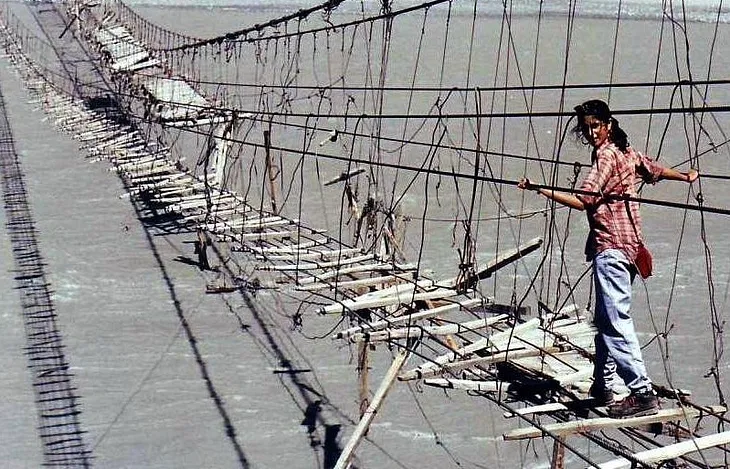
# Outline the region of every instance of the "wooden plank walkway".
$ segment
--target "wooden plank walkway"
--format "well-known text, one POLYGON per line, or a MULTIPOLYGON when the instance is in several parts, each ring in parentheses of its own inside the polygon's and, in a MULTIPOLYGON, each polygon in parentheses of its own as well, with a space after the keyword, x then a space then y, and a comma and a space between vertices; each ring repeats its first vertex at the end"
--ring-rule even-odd
MULTIPOLYGON (((128 187, 127 195, 147 204, 155 213, 175 216, 180 227, 198 233, 201 264, 209 238, 228 246, 231 253, 252 262, 257 280, 269 279, 265 286, 300 292, 322 292, 333 301, 317 309, 320 314, 347 315, 359 324, 337 333, 333 338, 361 343, 394 342, 403 348, 379 390, 377 405, 369 409, 357 432, 364 435, 393 380, 425 379, 424 383, 433 387, 482 393, 497 393, 516 388, 524 378, 540 381, 564 392, 586 392, 591 380, 594 327, 574 308, 522 322, 519 313, 479 293, 475 286, 493 273, 541 247, 539 237, 504 253, 470 273, 439 281, 416 273, 416 267, 347 244, 299 221, 249 205, 245 198, 222 185, 228 145, 226 141, 233 117, 215 110, 209 101, 181 78, 169 75, 124 26, 109 20, 97 25, 93 37, 101 53, 106 56, 109 73, 124 71, 131 75, 129 94, 149 107, 149 117, 162 125, 182 127, 211 126, 210 169, 198 175, 161 144, 152 144, 133 126, 116 122, 53 89, 39 77, 25 76, 33 90, 44 98, 40 101, 58 127, 76 137, 93 161, 109 161, 128 187), (431 341, 446 350, 412 369, 400 372, 412 338, 431 341), (517 373, 513 378, 502 377, 496 365, 507 365, 517 373)), ((704 412, 694 408, 662 409, 656 415, 621 419, 593 418, 518 429, 503 435, 506 440, 537 438, 547 434, 562 436, 604 429, 621 428, 700 417, 704 412)), ((729 436, 721 433, 633 455, 638 461, 657 462, 698 450, 728 443, 729 436)), ((551 402, 508 413, 522 416, 571 411, 569 403, 551 402)), ((234 278, 231 284, 211 286, 209 292, 233 291, 250 286, 246 278, 234 278)), ((344 468, 359 442, 352 439, 339 463, 344 468)), ((325 183, 330 184, 354 178, 365 170, 355 169, 325 183)), ((626 459, 607 462, 604 467, 625 467, 626 459)), ((710 407, 711 412, 725 412, 723 407, 710 407)))

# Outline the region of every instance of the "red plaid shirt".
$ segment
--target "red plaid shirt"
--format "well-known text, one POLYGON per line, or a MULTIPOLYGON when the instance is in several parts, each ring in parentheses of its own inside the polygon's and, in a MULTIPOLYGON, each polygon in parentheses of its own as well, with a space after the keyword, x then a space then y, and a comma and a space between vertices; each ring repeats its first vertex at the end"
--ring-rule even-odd
POLYGON ((580 190, 599 193, 601 195, 576 195, 584 204, 590 228, 590 232, 586 246, 586 256, 589 261, 597 254, 607 249, 620 249, 632 263, 641 243, 641 219, 638 203, 614 199, 610 195, 636 195, 636 184, 642 180, 651 184, 656 183, 664 168, 654 161, 629 147, 624 154, 612 143, 608 141, 594 151, 592 157, 593 163, 589 173, 581 185, 580 190))

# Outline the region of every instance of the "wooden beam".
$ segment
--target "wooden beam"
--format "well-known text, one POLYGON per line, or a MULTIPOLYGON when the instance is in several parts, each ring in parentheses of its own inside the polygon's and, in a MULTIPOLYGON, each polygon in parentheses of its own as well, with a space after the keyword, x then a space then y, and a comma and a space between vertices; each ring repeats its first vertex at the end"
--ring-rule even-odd
POLYGON ((308 240, 298 244, 290 244, 283 246, 271 246, 267 247, 249 246, 246 249, 258 254, 275 253, 294 253, 309 249, 326 244, 329 240, 326 238, 317 238, 319 239, 308 240))
POLYGON ((410 355, 409 348, 403 348, 395 357, 390 367, 363 416, 353 432, 347 444, 340 455, 334 469, 346 469, 349 465, 355 450, 368 430, 373 420, 394 382, 396 377, 410 355))
POLYGON ((559 437, 554 440, 553 449, 553 453, 551 463, 551 469, 564 469, 565 457, 565 447, 564 445, 565 441, 565 437, 559 437))
POLYGON ((480 265, 475 273, 469 277, 459 276, 439 282, 438 285, 450 288, 461 289, 466 288, 474 282, 490 277, 496 271, 530 253, 539 248, 543 242, 542 238, 537 237, 517 247, 502 254, 485 264, 480 265))
MULTIPOLYGON (((686 454, 730 443, 730 431, 727 431, 690 440, 633 454, 632 458, 647 464, 652 464, 680 457, 686 454)), ((623 458, 619 458, 599 465, 599 469, 620 469, 632 467, 632 462, 623 458)))
MULTIPOLYGON (((696 417, 702 414, 702 411, 692 408, 673 408, 669 409, 660 409, 657 413, 652 415, 620 419, 606 418, 583 419, 552 424, 543 426, 544 432, 554 435, 567 435, 598 430, 608 428, 619 428, 634 427, 652 423, 664 422, 696 417)), ((543 430, 535 427, 526 427, 513 430, 503 435, 504 440, 518 440, 543 437, 543 430)), ((707 413, 721 413, 726 411, 725 406, 710 406, 707 413)))
POLYGON ((276 181, 279 169, 274 166, 271 155, 271 137, 270 130, 264 130, 263 132, 265 152, 265 169, 267 176, 269 195, 272 213, 278 214, 277 192, 276 181))

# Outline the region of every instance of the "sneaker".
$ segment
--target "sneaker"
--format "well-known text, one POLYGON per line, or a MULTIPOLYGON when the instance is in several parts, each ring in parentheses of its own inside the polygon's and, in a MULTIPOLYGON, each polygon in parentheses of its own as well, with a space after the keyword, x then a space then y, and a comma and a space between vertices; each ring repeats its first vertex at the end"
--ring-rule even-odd
POLYGON ((657 397, 649 391, 638 393, 632 393, 620 402, 609 407, 608 412, 609 417, 614 418, 619 418, 636 417, 656 414, 659 410, 657 397))
POLYGON ((613 391, 602 386, 596 386, 595 383, 589 388, 589 397, 593 399, 596 407, 608 406, 614 403, 614 395, 613 391))

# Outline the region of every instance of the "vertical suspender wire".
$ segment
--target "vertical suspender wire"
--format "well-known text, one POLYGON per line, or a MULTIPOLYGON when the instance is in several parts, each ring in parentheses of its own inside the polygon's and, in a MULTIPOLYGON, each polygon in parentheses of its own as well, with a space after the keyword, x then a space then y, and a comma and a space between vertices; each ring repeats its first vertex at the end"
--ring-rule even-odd
MULTIPOLYGON (((423 41, 425 34, 426 22, 428 18, 428 8, 424 12, 418 44, 413 71, 411 75, 411 80, 406 109, 406 115, 409 115, 412 108, 414 97, 414 90, 421 62, 421 57, 423 41)), ((401 135, 401 140, 405 143, 410 119, 404 119, 401 135)), ((398 152, 397 163, 401 165, 404 150, 407 144, 401 144, 398 152)), ((396 172, 393 178, 392 188, 392 192, 395 193, 397 189, 397 185, 399 178, 399 171, 396 172)), ((395 197, 390 200, 389 213, 393 211, 394 207, 395 197)))
POLYGON ((618 41, 621 18, 622 4, 622 0, 619 0, 618 4, 618 8, 615 27, 613 47, 609 79, 609 83, 607 99, 607 102, 610 106, 611 102, 612 83, 613 85, 618 41))
MULTIPOLYGON (((473 226, 475 211, 478 219, 483 204, 485 184, 475 179, 472 185, 472 189, 469 212, 465 224, 465 229, 463 250, 460 256, 460 275, 469 276, 475 269, 474 260, 475 256, 473 242, 476 237, 473 226), (479 199, 477 205, 477 185, 479 189, 479 199)), ((482 146, 481 121, 478 125, 477 146, 474 172, 475 178, 487 169, 491 170, 486 152, 481 156, 481 149, 488 150, 490 144, 493 118, 488 119, 485 144, 482 146), (482 157, 485 168, 481 169, 482 157)), ((497 85, 505 40, 506 6, 503 4, 498 45, 496 50, 494 78, 491 92, 490 115, 494 110, 497 85)), ((481 92, 479 92, 480 99, 477 107, 481 110, 481 92)))
MULTIPOLYGON (((567 87, 567 79, 570 57, 573 27, 575 20, 575 13, 577 1, 570 0, 569 5, 569 13, 567 16, 562 83, 560 90, 560 98, 559 109, 563 111, 565 104, 565 95, 567 87)), ((554 247, 553 238, 559 236, 556 223, 556 203, 553 201, 546 201, 546 206, 550 207, 550 215, 546 221, 543 238, 546 240, 543 256, 541 264, 547 260, 553 258, 554 247)), ((557 181, 559 165, 555 163, 559 162, 560 154, 560 140, 563 133, 561 130, 563 126, 561 117, 556 122, 554 146, 554 164, 551 169, 550 184, 555 187, 557 181)), ((548 262, 547 269, 547 274, 543 273, 539 290, 539 300, 545 294, 549 296, 549 291, 552 280, 552 262, 548 262), (547 288, 548 293, 544 293, 547 288)))
MULTIPOLYGON (((374 98, 372 69, 373 53, 371 48, 374 43, 373 38, 376 24, 371 21, 363 31, 363 39, 365 46, 365 69, 363 86, 364 90, 362 96, 362 111, 365 115, 369 108, 368 101, 374 98)), ((374 190, 373 188, 377 186, 381 174, 379 173, 380 169, 377 165, 374 167, 373 163, 378 162, 373 160, 372 129, 369 118, 368 120, 363 120, 363 128, 367 130, 370 134, 370 138, 365 142, 367 146, 367 157, 369 162, 368 169, 369 176, 368 181, 368 192, 366 197, 369 199, 374 190)), ((367 249, 365 245, 366 238, 363 238, 363 246, 367 249)))
MULTIPOLYGON (((478 8, 478 0, 474 0, 472 15, 471 37, 469 49, 467 73, 465 87, 468 88, 471 86, 471 80, 472 64, 474 48, 474 42, 476 31, 476 23, 478 8)), ((501 448, 498 439, 493 439, 493 443, 492 448, 496 455, 497 468, 502 468, 500 452, 501 448)), ((489 412, 491 429, 493 434, 497 434, 497 429, 493 412, 489 412)), ((455 220, 460 219, 460 211, 463 204, 460 194, 455 215, 455 220)), ((477 145, 474 154, 475 159, 474 163, 477 168, 480 157, 479 145, 477 145)), ((466 121, 464 120, 461 127, 461 141, 464 141, 466 133, 466 121)), ((475 106, 481 101, 480 94, 474 94, 475 106)), ((477 137, 481 134, 479 125, 482 119, 478 119, 476 131, 477 137)), ((458 158, 456 168, 460 173, 461 167, 461 158, 458 158)), ((464 105, 465 110, 469 108, 468 95, 464 105)), ((524 207, 524 196, 520 208, 520 212, 524 207)), ((458 225, 458 221, 454 221, 454 232, 458 225)), ((533 70, 533 79, 532 84, 536 83, 533 70)), ((517 277, 515 270, 514 280, 516 284, 517 277)), ((454 176, 454 184, 459 180, 454 176)), ((478 169, 475 168, 475 175, 478 175, 478 169)), ((540 2, 540 11, 542 11, 542 2, 540 2)), ((536 64, 537 49, 535 55, 535 62, 536 64)), ((538 32, 540 22, 538 18, 538 32)), ((513 290, 517 287, 513 286, 513 290)))
MULTIPOLYGON (((465 89, 471 88, 471 78, 474 56, 478 6, 478 0, 473 0, 471 18, 470 35, 465 82, 464 85, 465 89)), ((458 226, 461 210, 467 211, 465 205, 460 193, 458 184, 459 184, 458 178, 454 177, 453 182, 455 186, 456 207, 456 211, 454 215, 454 220, 453 232, 456 233, 458 226)), ((472 122, 467 119, 462 119, 460 127, 460 141, 465 143, 467 132, 467 126, 472 122)), ((457 155, 456 164, 451 163, 451 168, 457 172, 461 172, 462 158, 463 160, 462 151, 458 150, 457 155)), ((463 110, 465 114, 468 110, 470 105, 469 100, 470 92, 465 92, 464 97, 463 110)), ((475 158, 479 157, 477 151, 475 158)))
MULTIPOLYGON (((722 389, 720 371, 722 358, 724 354, 724 322, 718 312, 715 297, 715 290, 713 276, 713 270, 712 257, 707 238, 706 223, 704 212, 700 211, 701 230, 700 233, 703 244, 703 248, 705 257, 707 280, 708 295, 712 327, 713 331, 713 369, 709 372, 713 377, 717 392, 719 401, 722 406, 726 404, 724 393, 722 389)), ((699 192, 697 195, 697 200, 701 207, 703 203, 702 192, 702 181, 698 180, 699 192)), ((695 158, 695 164, 699 166, 699 159, 695 158)), ((689 63, 689 53, 687 50, 687 60, 689 63)))
MULTIPOLYGON (((389 55, 391 47, 391 42, 393 23, 393 16, 387 15, 382 22, 380 56, 377 85, 374 91, 374 109, 377 114, 382 114, 384 109, 385 104, 384 100, 387 71, 389 66, 389 55)), ((382 118, 376 118, 373 122, 371 133, 373 138, 372 147, 376 164, 379 164, 382 160, 381 136, 383 131, 383 123, 382 118)), ((378 203, 379 192, 378 187, 385 184, 385 173, 382 167, 378 168, 378 176, 375 182, 375 189, 372 195, 375 199, 376 207, 378 203)), ((383 239, 376 234, 373 238, 373 249, 378 249, 378 242, 383 239)), ((375 214, 376 219, 383 217, 378 217, 377 212, 375 214)))
MULTIPOLYGON (((504 85, 502 109, 503 113, 507 114, 507 104, 509 100, 509 93, 508 89, 511 70, 512 44, 513 46, 512 35, 511 21, 512 9, 512 0, 507 0, 503 2, 503 7, 505 11, 503 22, 506 26, 507 38, 505 45, 505 51, 506 55, 505 60, 504 85)), ((494 255, 495 259, 499 255, 500 239, 502 224, 502 212, 501 208, 502 204, 502 185, 488 185, 489 188, 496 201, 496 223, 494 239, 494 255)), ((507 126, 507 118, 501 118, 501 134, 500 151, 505 152, 505 138, 507 126)), ((492 279, 493 296, 496 297, 497 291, 497 277, 501 276, 499 270, 493 274, 492 279)), ((500 161, 498 169, 498 177, 503 179, 504 173, 504 157, 500 157, 500 161)), ((478 238, 478 233, 479 221, 477 221, 477 229, 475 238, 478 238)), ((481 209, 479 214, 481 217, 481 209)), ((491 173, 491 166, 489 166, 491 173)))
MULTIPOLYGON (((719 3, 712 43, 711 43, 709 55, 710 59, 707 68, 707 78, 711 77, 712 57, 713 59, 715 45, 717 37, 720 15, 722 8, 722 0, 719 3)), ((674 290, 674 283, 676 280, 676 273, 679 256, 679 250, 678 248, 675 260, 675 265, 672 289, 670 295, 670 305, 674 290)), ((668 327, 670 311, 668 306, 665 316, 664 329, 664 333, 666 334, 668 327)), ((703 107, 706 103, 707 97, 709 90, 709 85, 706 84, 702 99, 703 107)), ((695 142, 694 155, 697 154, 699 143, 699 135, 695 142)), ((687 216, 685 211, 681 233, 683 234, 687 216)), ((693 167, 700 164, 696 157, 690 159, 695 161, 693 167)), ((704 118, 704 113, 700 118, 700 127, 702 127, 702 122, 704 118)), ((668 359, 669 353, 667 348, 665 357, 668 359)), ((664 345, 668 348, 668 343, 664 345)), ((680 246, 681 244, 681 238, 680 236, 680 246)))
MULTIPOLYGON (((650 109, 654 109, 655 105, 657 89, 656 83, 659 81, 659 69, 661 61, 663 43, 666 21, 666 16, 662 14, 661 18, 659 35, 653 80, 655 84, 651 88, 650 109)), ((653 117, 653 114, 649 114, 646 137, 644 147, 648 153, 651 153, 650 144, 650 140, 653 117)), ((663 0, 662 10, 666 11, 666 2, 669 0, 663 0)))
MULTIPOLYGON (((712 279, 712 260, 706 236, 706 228, 704 214, 701 212, 701 238, 703 242, 705 256, 710 307, 710 312, 713 337, 713 365, 708 375, 713 377, 719 401, 724 405, 725 400, 721 385, 720 372, 720 362, 724 352, 723 341, 724 332, 721 318, 718 315, 714 295, 714 283, 712 279)), ((698 202, 702 205, 701 191, 702 181, 698 181, 700 192, 698 195, 698 202)), ((691 82, 691 75, 688 52, 686 59, 691 82)), ((686 32, 685 33, 685 45, 687 45, 686 32)), ((696 158, 694 163, 698 164, 699 162, 696 158)))
MULTIPOLYGON (((525 82, 520 64, 516 46, 512 32, 512 16, 511 11, 507 18, 508 37, 509 47, 513 52, 514 66, 522 90, 522 95, 526 109, 531 110, 534 99, 534 88, 538 50, 537 44, 535 48, 535 56, 533 63, 532 93, 530 99, 528 99, 525 82)), ((535 141, 536 149, 539 155, 539 145, 535 135, 533 121, 532 117, 528 117, 528 129, 526 142, 529 149, 530 138, 535 141)), ((512 224, 509 224, 510 229, 515 243, 519 244, 521 237, 520 233, 521 229, 521 222, 520 220, 518 233, 515 233, 512 224)), ((509 215, 509 210, 503 205, 501 196, 497 198, 498 208, 504 213, 509 215)), ((512 303, 516 304, 516 282, 513 291, 512 303)), ((521 212, 524 207, 524 198, 525 194, 521 190, 521 212)), ((502 158, 500 169, 500 176, 502 173, 502 167, 504 160, 502 158)), ((538 31, 541 20, 541 14, 538 18, 538 31)), ((497 186, 498 193, 501 195, 501 186, 497 186)), ((524 297, 517 306, 519 308, 524 301, 524 297)), ((530 282, 530 288, 534 288, 534 283, 530 282)), ((516 281, 516 271, 512 281, 516 281)), ((540 168, 544 175, 542 163, 540 168)), ((515 263, 516 270, 519 263, 515 263)), ((501 212, 497 219, 500 220, 501 212)), ((504 96, 507 97, 507 92, 504 96)))
MULTIPOLYGON (((535 88, 538 70, 538 61, 543 9, 543 2, 540 2, 538 12, 534 46, 534 54, 531 73, 530 93, 526 103, 528 113, 532 113, 534 107, 534 103, 536 92, 535 88)), ((529 121, 528 135, 526 139, 526 143, 525 156, 529 155, 530 149, 531 138, 535 140, 535 148, 538 158, 541 157, 539 145, 532 121, 530 116, 529 121)), ((513 282, 512 289, 516 292, 517 284, 517 273, 521 262, 515 262, 513 272, 513 282)), ((520 213, 524 212, 526 196, 526 191, 520 191, 520 213)), ((522 239, 523 219, 519 221, 517 236, 518 244, 522 239)), ((525 159, 523 169, 523 176, 527 177, 528 165, 528 160, 525 159)), ((540 161, 539 166, 544 181, 545 178, 545 172, 543 163, 540 161)))
MULTIPOLYGON (((719 366, 723 351, 723 328, 721 318, 718 317, 714 293, 714 283, 712 279, 712 257, 708 245, 704 213, 701 212, 701 237, 704 249, 710 307, 710 311, 713 335, 713 350, 714 364, 707 376, 713 377, 720 402, 724 405, 725 401, 721 385, 719 366)), ((671 300, 666 312, 664 326, 665 334, 662 338, 655 325, 655 332, 659 338, 658 345, 660 349, 666 377, 671 386, 672 381, 671 372, 671 364, 669 360, 668 341, 666 341, 666 335, 669 319, 671 300)), ((685 24, 682 30, 685 40, 685 55, 690 84, 692 81, 692 73, 689 58, 689 43, 687 37, 686 18, 683 14, 685 24)), ((685 209, 676 260, 678 259, 687 216, 687 212, 685 209)), ((696 155, 701 133, 695 130, 694 148, 690 148, 691 154, 696 155)), ((701 181, 697 181, 700 191, 697 198, 700 205, 702 204, 701 191, 701 181)), ((674 282, 676 278, 677 269, 675 265, 672 288, 670 299, 674 292, 674 282)), ((708 77, 711 72, 711 59, 708 68, 708 77)), ((692 102, 693 96, 692 90, 690 88, 690 103, 692 102)), ((705 106, 707 89, 703 98, 703 106, 705 106)), ((706 464, 707 462, 701 450, 700 455, 706 464)), ((702 125, 702 116, 698 125, 701 131, 702 125)), ((676 57, 676 33, 675 35, 675 59, 676 57)), ((693 115, 693 125, 697 123, 693 115)), ((695 164, 700 164, 695 156, 695 164)), ((688 145, 689 149, 689 135, 687 135, 688 145)), ((724 456, 727 463, 727 453, 724 456)), ((692 189, 688 190, 688 197, 692 189)), ((712 48, 709 55, 712 56, 712 48)))

